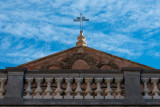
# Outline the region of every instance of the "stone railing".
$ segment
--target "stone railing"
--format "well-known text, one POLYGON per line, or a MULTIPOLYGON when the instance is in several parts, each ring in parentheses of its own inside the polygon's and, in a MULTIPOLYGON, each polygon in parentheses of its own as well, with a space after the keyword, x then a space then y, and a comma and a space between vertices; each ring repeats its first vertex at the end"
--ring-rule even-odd
POLYGON ((113 106, 118 105, 116 106, 133 105, 160 105, 160 96, 159 92, 160 86, 159 81, 160 83, 160 70, 145 70, 141 68, 123 68, 120 70, 103 70, 105 71, 99 70, 49 70, 29 71, 25 68, 7 68, 4 70, 0 70, 0 105, 25 105, 23 106, 30 105, 52 105, 61 106, 92 105, 96 106, 103 105, 101 106, 108 105, 113 106))
POLYGON ((64 70, 58 71, 60 70, 55 70, 49 72, 45 71, 38 73, 40 71, 29 71, 26 73, 25 82, 25 89, 23 98, 26 99, 124 99, 124 88, 123 77, 123 73, 119 71, 108 72, 102 71, 98 71, 78 70, 64 70))
POLYGON ((160 70, 151 70, 153 71, 149 70, 145 70, 142 72, 141 79, 142 95, 144 99, 160 99, 160 89, 159 91, 160 87, 160 70))
POLYGON ((6 90, 7 86, 6 88, 7 79, 7 75, 5 74, 5 70, 0 70, 0 99, 3 99, 6 93, 6 90))
POLYGON ((64 77, 59 78, 53 77, 55 78, 49 78, 45 77, 41 78, 38 77, 30 78, 30 76, 27 78, 25 78, 26 82, 24 94, 24 99, 124 99, 124 91, 122 95, 122 90, 124 90, 123 78, 118 75, 117 74, 118 77, 103 78, 101 77, 94 78, 88 77, 83 78, 81 77, 75 78, 71 76, 66 78, 64 77))

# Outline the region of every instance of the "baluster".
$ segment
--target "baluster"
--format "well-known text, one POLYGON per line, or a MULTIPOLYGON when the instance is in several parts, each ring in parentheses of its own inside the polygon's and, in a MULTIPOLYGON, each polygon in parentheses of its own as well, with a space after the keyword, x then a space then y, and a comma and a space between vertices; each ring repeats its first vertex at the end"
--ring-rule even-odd
POLYGON ((93 96, 91 96, 92 91, 93 92, 91 88, 91 82, 94 80, 91 78, 85 78, 85 82, 87 83, 87 87, 85 91, 85 92, 87 95, 86 94, 85 99, 93 99, 93 96))
POLYGON ((142 82, 144 83, 144 89, 143 90, 144 94, 143 98, 146 99, 151 99, 152 98, 149 94, 150 92, 147 86, 148 81, 149 83, 149 78, 142 78, 142 82))
POLYGON ((111 95, 113 91, 111 88, 111 83, 113 80, 113 78, 105 78, 105 82, 107 83, 107 87, 105 91, 105 93, 108 95, 104 97, 106 98, 104 99, 114 99, 114 96, 111 95))
POLYGON ((116 92, 116 97, 114 98, 119 99, 124 99, 124 96, 121 95, 122 91, 121 86, 122 78, 115 78, 115 83, 117 84, 117 88, 115 92, 116 92))
POLYGON ((158 93, 159 93, 159 88, 158 90, 157 83, 159 82, 159 78, 151 78, 151 82, 152 82, 154 87, 152 91, 153 95, 153 99, 160 99, 160 97, 158 93))
POLYGON ((82 78, 76 78, 75 82, 77 83, 77 87, 75 91, 76 95, 75 97, 74 95, 74 99, 83 99, 83 98, 82 94, 81 96, 82 90, 81 88, 82 78))
POLYGON ((57 83, 57 87, 55 91, 56 95, 55 97, 54 95, 54 99, 62 99, 62 95, 61 97, 62 92, 63 92, 61 88, 61 84, 63 79, 61 78, 55 78, 55 82, 57 83))
POLYGON ((45 94, 44 99, 52 99, 52 92, 53 92, 51 88, 51 84, 53 81, 53 79, 51 78, 45 78, 46 84, 47 82, 47 87, 45 91, 46 96, 45 94))
POLYGON ((27 99, 32 99, 31 93, 32 93, 31 85, 33 81, 33 78, 26 78, 27 88, 25 91, 26 95, 22 98, 27 99))
POLYGON ((0 89, 0 99, 4 98, 4 94, 5 92, 4 87, 5 81, 6 83, 6 78, 0 78, 0 82, 1 86, 0 89))
POLYGON ((33 91, 37 94, 34 96, 33 95, 33 99, 42 99, 41 92, 42 94, 41 84, 43 79, 41 78, 35 78, 35 83, 36 81, 37 87, 35 91, 33 91))
POLYGON ((73 99, 73 96, 70 94, 72 94, 71 83, 71 82, 74 80, 70 78, 66 78, 67 87, 65 91, 66 95, 65 97, 64 95, 64 99, 73 99))
POLYGON ((95 91, 96 94, 95 99, 104 99, 104 95, 103 97, 102 94, 103 92, 101 88, 102 78, 95 78, 95 81, 97 85, 97 89, 95 91))

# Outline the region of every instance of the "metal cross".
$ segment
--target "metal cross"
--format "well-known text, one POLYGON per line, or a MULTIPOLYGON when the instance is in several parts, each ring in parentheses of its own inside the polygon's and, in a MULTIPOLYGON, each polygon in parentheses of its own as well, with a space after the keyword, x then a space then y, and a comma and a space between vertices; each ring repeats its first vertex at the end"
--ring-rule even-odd
POLYGON ((80 17, 76 17, 78 18, 73 20, 75 22, 80 22, 80 32, 83 32, 83 21, 89 21, 89 19, 84 19, 86 18, 82 16, 82 13, 80 13, 80 17))

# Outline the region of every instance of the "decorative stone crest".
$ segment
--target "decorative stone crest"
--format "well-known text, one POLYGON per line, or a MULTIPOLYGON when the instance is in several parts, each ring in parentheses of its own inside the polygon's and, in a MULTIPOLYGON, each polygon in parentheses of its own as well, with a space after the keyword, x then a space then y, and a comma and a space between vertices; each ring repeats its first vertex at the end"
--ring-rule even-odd
POLYGON ((81 59, 87 62, 90 68, 91 69, 95 69, 96 61, 92 56, 90 56, 86 53, 77 53, 73 54, 64 59, 64 66, 63 64, 62 68, 67 69, 71 69, 74 62, 78 60, 79 59, 81 59))
POLYGON ((54 66, 61 67, 63 64, 59 62, 49 62, 51 63, 44 64, 42 67, 42 69, 46 70, 47 69, 51 66, 54 66))
POLYGON ((102 62, 97 63, 96 59, 93 59, 95 58, 91 56, 86 53, 82 53, 78 52, 79 53, 75 53, 70 55, 65 58, 64 58, 62 62, 51 62, 43 65, 42 68, 43 69, 49 69, 50 66, 53 66, 58 67, 62 69, 72 69, 72 67, 74 63, 75 62, 80 59, 83 60, 88 64, 90 70, 91 69, 99 69, 103 66, 107 65, 111 66, 112 69, 119 69, 117 65, 110 61, 102 62))
POLYGON ((117 65, 110 61, 105 61, 107 62, 100 62, 95 66, 99 69, 103 66, 108 65, 112 67, 114 69, 119 69, 119 67, 117 65))

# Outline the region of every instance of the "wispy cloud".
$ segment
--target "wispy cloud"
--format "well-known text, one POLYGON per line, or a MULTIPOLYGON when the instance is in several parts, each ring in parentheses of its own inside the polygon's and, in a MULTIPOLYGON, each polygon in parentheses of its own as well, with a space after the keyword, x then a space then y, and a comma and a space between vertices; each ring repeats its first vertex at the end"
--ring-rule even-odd
POLYGON ((112 53, 117 54, 119 53, 124 56, 131 57, 140 56, 142 53, 144 49, 144 46, 142 46, 146 43, 144 41, 134 38, 130 36, 114 33, 107 34, 107 35, 103 33, 98 32, 94 33, 96 32, 92 33, 89 35, 93 35, 89 37, 87 42, 89 43, 89 46, 94 47, 94 48, 103 50, 103 51, 112 53), (103 40, 101 39, 102 37, 103 39, 103 40))
POLYGON ((0 62, 11 63, 15 64, 19 64, 33 60, 38 58, 43 57, 52 53, 55 53, 50 51, 51 45, 43 43, 42 42, 40 47, 36 42, 31 42, 27 40, 12 38, 4 37, 4 38, 1 42, 0 49, 1 53, 0 54, 0 60, 1 58, 0 62), (3 42, 4 41, 6 42, 3 42), (5 44, 7 45, 4 45, 5 44))
MULTIPOLYGON (((56 51, 60 50, 58 46, 67 48, 75 46, 77 36, 79 35, 79 24, 71 21, 78 16, 81 11, 91 21, 85 24, 84 29, 85 27, 84 34, 87 39, 88 46, 107 52, 127 58, 133 59, 134 58, 138 58, 146 54, 146 55, 153 50, 159 49, 160 21, 160 0, 146 0, 140 1, 136 0, 132 1, 122 0, 92 0, 92 2, 89 0, 56 0, 52 1, 48 0, 22 0, 18 1, 12 0, 1 0, 0 3, 1 4, 0 9, 0 52, 1 61, 4 62, 16 63, 18 64, 38 58, 49 54, 56 51)), ((159 53, 153 55, 159 58, 159 53)))

